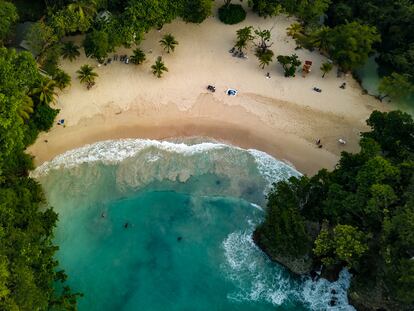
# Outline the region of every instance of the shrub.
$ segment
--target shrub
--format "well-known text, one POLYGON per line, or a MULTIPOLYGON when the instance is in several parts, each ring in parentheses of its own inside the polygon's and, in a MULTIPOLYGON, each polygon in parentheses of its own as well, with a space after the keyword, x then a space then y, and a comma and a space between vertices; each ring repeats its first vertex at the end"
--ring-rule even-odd
POLYGON ((184 7, 181 13, 181 16, 185 22, 198 23, 200 23, 206 19, 210 14, 211 16, 211 10, 213 5, 213 1, 211 0, 187 0, 184 5, 184 7))
POLYGON ((31 120, 39 131, 45 131, 49 130, 52 126, 55 118, 59 112, 61 110, 51 108, 49 105, 41 104, 36 107, 36 108, 33 116, 31 120))
POLYGON ((219 14, 219 18, 223 23, 233 25, 231 24, 236 24, 242 21, 246 18, 246 13, 242 6, 238 4, 230 4, 228 5, 224 5, 220 7, 218 12, 219 14))

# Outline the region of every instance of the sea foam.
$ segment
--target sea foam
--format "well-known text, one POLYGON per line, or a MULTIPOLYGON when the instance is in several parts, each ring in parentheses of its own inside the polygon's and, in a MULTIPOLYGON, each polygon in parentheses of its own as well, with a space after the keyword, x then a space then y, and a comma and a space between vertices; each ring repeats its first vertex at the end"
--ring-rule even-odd
POLYGON ((228 295, 229 299, 237 301, 265 301, 274 305, 279 306, 299 301, 312 310, 318 311, 322 310, 333 311, 354 311, 355 309, 348 304, 347 293, 350 284, 351 274, 345 269, 341 271, 338 281, 334 282, 330 282, 324 279, 314 281, 309 277, 304 277, 300 280, 295 279, 281 266, 275 263, 271 263, 269 258, 262 252, 258 248, 252 239, 254 224, 250 223, 251 228, 245 231, 239 231, 231 233, 222 243, 226 260, 226 264, 222 265, 222 269, 228 277, 237 287, 236 291, 228 295), (330 305, 331 300, 335 300, 335 305, 330 305))
POLYGON ((263 152, 252 149, 247 150, 229 145, 212 142, 193 143, 193 144, 151 140, 135 139, 125 139, 123 140, 103 141, 77 149, 69 151, 40 166, 31 173, 32 177, 39 179, 53 172, 64 170, 69 174, 82 173, 86 175, 80 180, 85 182, 84 187, 78 184, 78 189, 88 187, 90 182, 99 183, 100 170, 94 166, 102 164, 111 167, 115 167, 116 185, 119 191, 136 190, 144 187, 154 182, 168 181, 177 182, 186 182, 189 178, 209 174, 224 177, 228 180, 228 189, 224 193, 249 199, 245 194, 261 188, 266 195, 273 183, 291 177, 301 175, 296 169, 278 160, 263 152), (82 166, 82 169, 75 169, 82 166), (95 176, 92 180, 90 176, 95 176))

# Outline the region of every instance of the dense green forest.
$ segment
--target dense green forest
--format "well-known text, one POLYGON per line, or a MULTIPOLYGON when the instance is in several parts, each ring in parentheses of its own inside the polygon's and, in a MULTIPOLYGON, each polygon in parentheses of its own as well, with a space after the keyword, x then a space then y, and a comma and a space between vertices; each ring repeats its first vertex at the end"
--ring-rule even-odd
POLYGON ((40 75, 36 63, 31 54, 25 52, 17 53, 13 50, 0 47, 0 310, 45 310, 49 307, 56 306, 65 306, 69 310, 77 295, 72 295, 67 287, 63 285, 59 291, 53 290, 53 284, 65 281, 65 274, 57 269, 58 262, 52 257, 57 249, 52 243, 53 231, 58 216, 50 209, 43 208, 44 198, 40 185, 28 176, 28 170, 33 168, 32 159, 24 153, 25 146, 33 142, 39 132, 50 128, 58 111, 51 108, 45 98, 49 90, 43 87, 48 83, 48 78, 40 75))
POLYGON ((322 170, 312 177, 293 178, 276 184, 268 197, 268 205, 265 222, 256 229, 255 240, 272 257, 290 266, 289 260, 303 258, 303 263, 310 262, 306 270, 322 268, 322 275, 333 280, 343 267, 348 267, 354 275, 349 295, 353 304, 360 310, 413 310, 414 306, 414 140, 414 123, 410 115, 397 111, 382 113, 375 110, 367 121, 372 130, 361 135, 361 151, 356 154, 343 152, 337 167, 331 172, 322 170))
MULTIPOLYGON (((75 309, 77 294, 73 294, 64 282, 66 277, 53 256, 57 249, 52 242, 57 216, 46 204, 40 185, 27 176, 33 166, 32 159, 23 150, 36 139, 39 132, 50 129, 58 111, 50 107, 56 99, 56 90, 66 88, 70 83, 70 77, 59 68, 60 56, 72 60, 79 56, 78 46, 61 40, 64 36, 85 33, 84 48, 89 56, 101 61, 118 46, 130 47, 139 43, 150 29, 159 28, 177 18, 182 18, 185 22, 200 23, 212 13, 214 0, 18 0, 10 1, 0 0, 0 310, 20 310, 75 309), (8 47, 13 36, 15 23, 33 21, 27 39, 36 59, 29 52, 18 52, 8 47), (39 66, 44 70, 42 75, 38 70, 39 66)), ((332 173, 322 171, 312 178, 304 177, 277 184, 270 194, 266 222, 256 231, 256 238, 271 256, 275 252, 294 258, 306 257, 311 266, 323 264, 325 276, 333 275, 343 266, 349 267, 354 274, 350 295, 356 303, 367 297, 365 290, 374 288, 376 295, 370 295, 372 305, 380 301, 391 310, 409 308, 413 303, 414 264, 410 258, 414 257, 413 164, 413 123, 409 116, 396 112, 385 114, 375 112, 368 121, 373 130, 362 135, 360 153, 353 155, 344 153, 338 166, 332 173)), ((325 53, 345 71, 357 69, 376 50, 384 78, 381 84, 382 94, 395 98, 412 96, 414 88, 414 3, 408 0, 248 0, 251 9, 266 18, 285 12, 298 17, 300 22, 291 26, 289 32, 301 46, 325 53)), ((139 63, 146 57, 137 48, 134 62, 139 63)), ((231 1, 227 0, 222 3, 229 6, 231 1)))

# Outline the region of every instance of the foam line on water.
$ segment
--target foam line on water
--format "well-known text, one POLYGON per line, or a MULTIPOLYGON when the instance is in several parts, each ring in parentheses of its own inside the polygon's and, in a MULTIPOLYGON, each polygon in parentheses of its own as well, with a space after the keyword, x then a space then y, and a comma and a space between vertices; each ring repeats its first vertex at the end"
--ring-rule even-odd
MULTIPOLYGON (((293 176, 298 176, 301 174, 290 166, 282 162, 263 152, 252 149, 247 150, 237 147, 220 143, 206 142, 191 144, 152 140, 136 139, 124 139, 122 140, 112 140, 99 142, 66 152, 43 164, 30 174, 32 177, 37 178, 44 176, 53 170, 68 169, 87 163, 102 163, 108 165, 115 165, 120 163, 127 159, 137 157, 144 163, 163 171, 167 178, 173 180, 175 178, 182 181, 198 171, 203 173, 203 168, 207 169, 205 164, 201 165, 202 161, 206 162, 210 161, 209 167, 220 168, 220 162, 222 162, 221 168, 222 170, 229 166, 233 168, 237 167, 237 157, 244 157, 246 160, 250 155, 255 162, 260 175, 267 181, 267 191, 272 183, 293 176), (180 168, 174 167, 171 163, 179 158, 180 164, 191 158, 194 165, 192 170, 185 166, 180 168), (181 170, 178 175, 173 172, 166 173, 168 169, 173 170, 181 170), (208 159, 203 158, 203 155, 208 155, 208 159), (180 156, 173 159, 171 159, 176 155, 180 156), (195 156, 200 156, 200 158, 194 159, 195 156), (166 163, 164 169, 162 163, 166 163)), ((242 163, 238 168, 245 170, 242 163)), ((138 169, 148 168, 141 165, 138 169)), ((159 176, 158 181, 164 177, 159 176)))
POLYGON ((224 251, 226 263, 221 267, 227 276, 236 286, 237 290, 228 295, 228 299, 239 301, 262 301, 270 303, 276 306, 280 306, 291 301, 301 301, 308 309, 317 311, 321 310, 334 311, 356 311, 353 307, 348 304, 347 293, 350 283, 351 275, 345 268, 340 274, 338 281, 334 282, 330 282, 324 279, 314 282, 309 277, 305 277, 300 281, 295 280, 290 277, 282 266, 272 263, 268 257, 262 252, 258 248, 252 240, 252 235, 255 225, 250 222, 250 229, 243 232, 239 231, 229 234, 222 244, 224 251), (335 301, 335 305, 331 307, 330 303, 333 298, 335 301))

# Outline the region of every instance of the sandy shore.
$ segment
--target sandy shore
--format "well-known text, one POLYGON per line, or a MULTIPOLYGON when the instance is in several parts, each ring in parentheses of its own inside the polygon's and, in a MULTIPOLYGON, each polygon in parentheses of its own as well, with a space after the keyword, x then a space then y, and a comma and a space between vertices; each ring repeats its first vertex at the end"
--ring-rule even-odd
MULTIPOLYGON (((65 119, 66 127, 55 125, 49 133, 44 133, 29 150, 38 165, 68 150, 101 140, 127 138, 168 139, 174 137, 204 136, 243 147, 259 149, 294 164, 300 171, 311 174, 323 167, 332 168, 338 160, 340 151, 357 151, 359 132, 366 130, 365 121, 373 109, 386 110, 385 106, 369 96, 363 95, 359 86, 351 77, 336 78, 336 68, 322 80, 319 66, 327 59, 318 53, 304 50, 294 50, 296 44, 286 34, 286 28, 294 21, 283 16, 271 19, 263 19, 249 13, 245 22, 230 27, 221 23, 213 16, 200 25, 186 24, 178 20, 160 30, 148 33, 141 47, 147 54, 147 61, 139 66, 115 62, 107 66, 95 67, 99 76, 95 87, 89 91, 76 80, 76 70, 85 63, 97 65, 95 61, 82 56, 73 62, 62 61, 62 68, 72 76, 72 86, 59 96, 57 108, 61 109, 58 119, 65 119), (313 60, 313 71, 306 77, 284 78, 281 66, 275 62, 263 70, 259 68, 257 60, 253 54, 253 46, 249 48, 248 59, 233 58, 228 52, 234 43, 236 30, 247 25, 262 28, 272 28, 273 48, 276 55, 296 53, 302 61, 313 60), (161 50, 158 42, 165 33, 172 33, 180 43, 175 53, 167 54, 161 50), (162 79, 155 78, 149 70, 156 57, 162 55, 169 70, 162 79), (225 96, 225 90, 230 87, 239 90, 239 95, 234 97, 225 96), (206 89, 207 84, 214 84, 217 89, 216 93, 209 93, 206 89), (314 142, 317 138, 322 140, 323 148, 317 149, 314 142), (340 146, 337 141, 341 137, 348 142, 346 146, 340 146), (339 89, 339 85, 344 81, 348 82, 346 90, 339 89), (321 88, 322 94, 311 91, 314 86, 321 88), (264 78, 267 71, 272 75, 271 79, 264 78)), ((131 50, 119 49, 116 54, 131 54, 131 50)), ((80 43, 82 37, 69 38, 80 43)))

